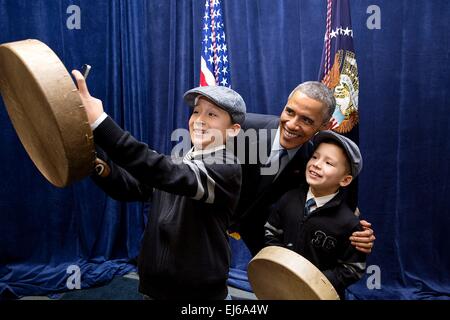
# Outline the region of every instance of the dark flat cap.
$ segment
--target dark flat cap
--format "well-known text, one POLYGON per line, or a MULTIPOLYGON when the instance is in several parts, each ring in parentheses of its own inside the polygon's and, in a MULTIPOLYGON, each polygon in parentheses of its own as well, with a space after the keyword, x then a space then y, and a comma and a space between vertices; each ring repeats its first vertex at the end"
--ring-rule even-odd
POLYGON ((194 107, 196 102, 196 98, 200 95, 206 97, 219 107, 229 113, 232 119, 233 123, 241 124, 245 121, 246 107, 244 100, 237 92, 227 87, 221 86, 205 86, 191 89, 184 94, 184 100, 190 107, 194 107))

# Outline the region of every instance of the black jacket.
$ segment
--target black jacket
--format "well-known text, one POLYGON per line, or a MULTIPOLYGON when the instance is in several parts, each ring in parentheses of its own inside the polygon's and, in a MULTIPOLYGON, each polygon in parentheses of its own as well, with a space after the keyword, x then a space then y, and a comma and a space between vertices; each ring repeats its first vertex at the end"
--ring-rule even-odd
POLYGON ((269 156, 276 131, 279 125, 279 117, 271 115, 265 115, 248 113, 240 134, 241 136, 250 129, 257 129, 257 134, 246 139, 245 152, 237 151, 237 155, 242 165, 242 189, 236 213, 237 218, 232 227, 233 231, 238 231, 253 255, 264 247, 264 226, 269 215, 271 205, 277 200, 287 191, 299 186, 305 179, 304 170, 312 152, 312 143, 309 142, 303 145, 277 178, 274 180, 275 175, 269 176, 265 175, 261 175, 261 168, 269 156), (258 148, 258 161, 255 163, 254 159, 249 159, 249 151, 258 148), (264 130, 269 134, 259 131, 260 129, 264 130), (259 148, 264 148, 263 152, 260 152, 259 148), (266 153, 264 158, 261 156, 266 153))
POLYGON ((224 299, 227 294, 227 280, 231 256, 227 232, 235 208, 237 204, 241 183, 241 170, 233 154, 224 149, 176 162, 169 157, 155 152, 116 125, 109 116, 94 132, 95 143, 104 150, 110 159, 103 158, 108 161, 112 169, 111 175, 107 178, 94 177, 94 181, 110 195, 119 200, 132 201, 149 199, 153 188, 157 189, 152 196, 152 209, 144 235, 139 260, 140 292, 156 299, 188 298, 193 299, 224 299))
MULTIPOLYGON (((271 205, 277 201, 286 192, 306 183, 305 176, 306 165, 313 152, 313 144, 309 141, 302 146, 276 179, 275 176, 261 175, 261 168, 265 163, 270 154, 271 149, 280 121, 278 116, 247 113, 245 122, 238 138, 242 139, 243 134, 247 135, 245 150, 237 150, 236 154, 242 165, 242 189, 236 213, 236 219, 233 224, 232 231, 238 231, 249 249, 253 256, 264 247, 264 227, 269 215, 271 205), (255 150, 256 147, 258 151, 258 160, 255 164, 254 157, 249 157, 250 150, 255 150), (256 129, 256 135, 249 134, 249 129, 256 129), (268 155, 263 158, 264 152, 268 155), (260 148, 264 148, 261 153, 260 148)), ((353 212, 357 205, 357 184, 355 180, 349 187, 342 190, 343 195, 353 212)), ((238 141, 234 144, 239 146, 238 141)))
POLYGON ((309 216, 305 217, 304 212, 307 190, 307 186, 302 186, 287 193, 273 206, 269 219, 265 227, 266 245, 279 245, 290 249, 300 254, 319 268, 330 281, 342 298, 346 287, 360 279, 363 275, 366 267, 366 254, 358 251, 350 242, 349 237, 355 231, 361 230, 359 220, 343 200, 343 195, 341 191, 332 199, 323 206, 313 211, 309 216))

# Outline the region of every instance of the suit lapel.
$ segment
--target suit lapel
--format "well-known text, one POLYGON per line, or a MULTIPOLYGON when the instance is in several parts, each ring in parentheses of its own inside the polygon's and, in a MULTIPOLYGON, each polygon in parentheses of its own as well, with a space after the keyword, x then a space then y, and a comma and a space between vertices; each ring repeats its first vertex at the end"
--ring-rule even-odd
MULTIPOLYGON (((265 189, 267 189, 271 184, 275 176, 276 175, 261 175, 261 168, 265 165, 267 160, 270 156, 273 143, 279 123, 277 119, 272 120, 263 130, 267 130, 264 137, 266 144, 266 153, 267 159, 259 159, 258 173, 260 176, 260 182, 258 188, 258 193, 263 194, 265 189)), ((262 138, 259 131, 258 133, 259 137, 258 140, 262 144, 261 140, 262 140, 263 136, 262 138)))

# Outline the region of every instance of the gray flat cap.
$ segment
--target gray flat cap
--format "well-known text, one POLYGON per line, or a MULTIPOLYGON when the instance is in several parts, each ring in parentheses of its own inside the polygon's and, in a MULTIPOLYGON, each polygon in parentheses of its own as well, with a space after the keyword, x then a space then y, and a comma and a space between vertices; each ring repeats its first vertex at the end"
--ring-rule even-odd
POLYGON ((350 162, 351 172, 352 176, 355 178, 358 176, 362 169, 363 164, 363 160, 359 148, 353 141, 346 137, 335 132, 330 130, 320 131, 313 137, 313 142, 316 148, 322 141, 331 139, 335 141, 342 146, 346 153, 350 162))
POLYGON ((216 105, 229 113, 232 119, 233 123, 242 124, 244 123, 246 111, 246 107, 245 103, 243 99, 238 93, 231 89, 227 87, 221 86, 205 86, 191 89, 184 94, 184 99, 187 104, 191 107, 195 106, 197 96, 201 95, 207 98, 212 101, 216 105))

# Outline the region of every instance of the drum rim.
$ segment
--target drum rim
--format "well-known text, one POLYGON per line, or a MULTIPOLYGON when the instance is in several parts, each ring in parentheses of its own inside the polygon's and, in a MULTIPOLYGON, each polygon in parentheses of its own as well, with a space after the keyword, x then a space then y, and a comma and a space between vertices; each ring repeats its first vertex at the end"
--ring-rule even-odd
MULTIPOLYGON (((248 271, 248 277, 250 282, 257 280, 253 278, 254 270, 258 261, 268 261, 283 267, 292 274, 295 275, 302 280, 311 291, 320 299, 336 300, 340 298, 337 292, 331 283, 319 269, 307 259, 292 250, 279 246, 268 246, 259 251, 258 254, 249 262, 248 271), (308 272, 313 274, 308 277, 316 279, 318 286, 316 287, 299 275, 307 267, 308 272), (279 261, 275 256, 282 257, 279 261)), ((259 295, 255 292, 257 296, 259 295)))
MULTIPOLYGON (((19 133, 20 129, 15 127, 30 123, 25 121, 13 123, 14 128, 22 144, 26 150, 30 158, 41 173, 49 182, 58 187, 64 187, 73 182, 85 177, 91 173, 94 165, 95 157, 95 151, 92 131, 88 122, 87 113, 80 111, 83 107, 75 85, 68 71, 55 52, 44 43, 38 40, 32 39, 6 43, 0 46, 0 50, 5 50, 10 51, 6 54, 12 56, 20 63, 36 90, 36 95, 39 96, 39 103, 44 110, 48 110, 50 114, 46 115, 49 122, 58 132, 58 148, 63 147, 58 151, 64 153, 61 159, 65 162, 56 164, 64 166, 63 177, 58 172, 57 176, 53 175, 56 171, 49 174, 44 173, 48 168, 56 165, 49 160, 42 168, 38 163, 48 160, 33 154, 33 146, 24 142, 22 137, 19 133), (33 68, 36 64, 36 62, 27 61, 22 50, 28 46, 35 49, 39 54, 46 51, 50 54, 47 62, 55 62, 54 69, 64 73, 53 79, 49 79, 48 87, 61 83, 61 87, 72 90, 63 96, 59 96, 47 88, 43 87, 42 79, 36 76, 33 68), (70 121, 57 116, 69 113, 81 122, 75 133, 65 129, 67 125, 70 121), (54 100, 60 102, 66 100, 68 104, 61 107, 61 112, 50 102, 54 100), (71 106, 77 104, 77 110, 69 109, 69 105, 71 106), (73 141, 77 142, 78 146, 73 146, 73 141)), ((4 99, 6 108, 9 116, 12 119, 10 108, 4 99)), ((23 101, 19 101, 21 105, 23 101)))

